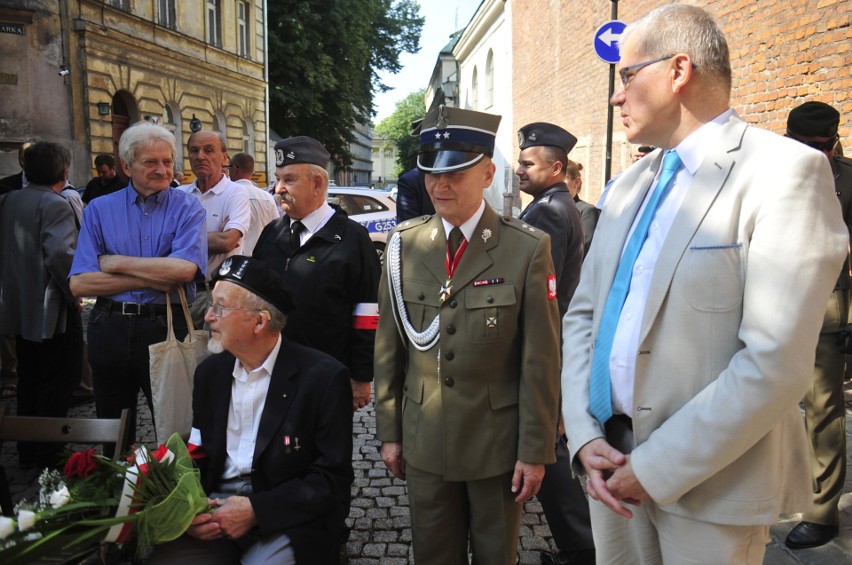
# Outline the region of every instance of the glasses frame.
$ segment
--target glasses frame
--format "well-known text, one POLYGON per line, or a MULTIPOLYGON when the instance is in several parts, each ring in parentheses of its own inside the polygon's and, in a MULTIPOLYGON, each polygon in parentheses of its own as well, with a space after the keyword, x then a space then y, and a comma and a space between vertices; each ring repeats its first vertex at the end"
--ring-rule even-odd
POLYGON ((215 303, 211 301, 207 301, 207 309, 212 311, 213 315, 218 318, 222 317, 226 311, 233 311, 237 310, 250 311, 254 311, 259 312, 264 311, 264 309, 250 308, 233 308, 224 306, 219 303, 215 303))
POLYGON ((676 56, 678 54, 671 54, 662 57, 621 68, 618 72, 623 87, 626 88, 631 79, 636 76, 641 69, 656 63, 668 60, 676 56))
POLYGON ((823 142, 815 141, 808 141, 801 139, 787 129, 786 135, 790 138, 809 147, 825 153, 832 151, 836 146, 836 145, 839 140, 839 133, 836 132, 832 140, 823 142))

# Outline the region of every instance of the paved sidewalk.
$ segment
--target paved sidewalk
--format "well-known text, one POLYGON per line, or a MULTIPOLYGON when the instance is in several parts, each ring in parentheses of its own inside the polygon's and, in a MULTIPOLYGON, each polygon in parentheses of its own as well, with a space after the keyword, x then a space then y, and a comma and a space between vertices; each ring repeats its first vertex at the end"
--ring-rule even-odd
MULTIPOLYGON (((392 478, 381 461, 378 452, 379 443, 375 438, 375 423, 374 412, 371 405, 355 413, 353 420, 353 460, 355 479, 352 489, 352 507, 348 522, 352 529, 345 551, 347 565, 402 565, 413 563, 411 547, 411 531, 407 492, 404 481, 392 478)), ((797 521, 796 516, 771 528, 772 540, 767 550, 764 565, 844 565, 852 563, 852 469, 849 471, 841 504, 841 535, 822 548, 793 552, 782 545, 785 536, 797 521)), ((524 505, 519 544, 519 556, 521 565, 539 564, 539 550, 553 548, 553 541, 540 504, 535 500, 524 505)), ((34 494, 39 469, 18 469, 14 445, 8 442, 0 452, 0 462, 6 469, 14 499, 34 494)), ((140 395, 139 414, 139 433, 146 445, 153 446, 154 432, 147 406, 140 395)), ((847 383, 847 433, 850 455, 847 460, 847 469, 852 465, 852 384, 847 383)), ((70 415, 75 417, 94 417, 94 402, 72 408, 70 415)), ((0 400, 10 412, 14 414, 15 400, 0 400)))

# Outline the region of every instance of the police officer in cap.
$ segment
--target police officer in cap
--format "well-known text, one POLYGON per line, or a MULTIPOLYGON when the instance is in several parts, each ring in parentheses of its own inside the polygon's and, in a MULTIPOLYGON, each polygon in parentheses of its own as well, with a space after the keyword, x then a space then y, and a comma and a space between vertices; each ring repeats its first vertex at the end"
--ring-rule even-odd
MULTIPOLYGON (((847 256, 835 288, 826 305, 826 314, 817 347, 813 382, 804 399, 806 428, 812 445, 811 469, 815 487, 813 509, 803 515, 803 520, 792 529, 785 541, 788 547, 797 549, 820 546, 828 542, 838 534, 839 515, 838 504, 844 487, 846 470, 845 408, 843 389, 846 347, 849 339, 847 330, 850 286, 849 264, 847 256)), ((839 112, 828 104, 810 100, 793 109, 788 116, 786 136, 805 144, 824 153, 830 163, 834 177, 836 194, 840 202, 844 221, 852 234, 852 160, 836 155, 835 150, 838 140, 839 112)))
POLYGON ((380 288, 380 316, 376 347, 376 420, 383 461, 395 476, 407 479, 412 522, 414 558, 419 565, 467 565, 469 546, 475 563, 515 564, 522 505, 539 491, 545 464, 555 461, 552 438, 556 427, 559 361, 558 318, 555 278, 547 234, 519 220, 502 218, 484 201, 483 192, 493 182, 495 167, 491 159, 500 116, 440 106, 425 116, 421 129, 418 167, 425 172, 425 185, 437 215, 404 221, 390 236, 380 288))
POLYGON ((284 333, 289 339, 327 353, 348 367, 352 371, 353 409, 362 408, 370 402, 373 373, 373 351, 378 314, 376 300, 380 264, 367 231, 363 226, 348 217, 341 209, 332 207, 327 203, 328 173, 326 169, 330 155, 320 142, 306 135, 283 139, 275 145, 276 163, 276 192, 286 215, 267 225, 259 237, 252 256, 263 260, 283 278, 292 291, 296 307, 290 315, 284 333))
MULTIPOLYGON (((520 153, 516 170, 522 191, 533 196, 534 200, 523 210, 519 219, 548 233, 551 238, 551 254, 555 267, 560 319, 564 316, 578 282, 584 254, 584 239, 580 214, 565 181, 567 170, 567 155, 577 142, 577 138, 564 129, 554 124, 538 122, 526 125, 518 131, 520 153)), ((542 564, 594 563, 595 557, 588 502, 578 479, 573 476, 570 465, 570 454, 561 424, 556 435, 556 463, 547 466, 539 497, 558 550, 557 552, 541 551, 542 564)))

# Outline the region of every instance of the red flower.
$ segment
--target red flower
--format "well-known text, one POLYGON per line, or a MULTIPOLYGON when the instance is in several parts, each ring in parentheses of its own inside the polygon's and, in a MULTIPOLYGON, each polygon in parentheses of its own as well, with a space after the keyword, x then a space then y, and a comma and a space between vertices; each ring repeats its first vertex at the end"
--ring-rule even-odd
POLYGON ((71 478, 77 476, 87 478, 91 473, 97 469, 98 463, 95 457, 95 449, 89 449, 85 451, 73 453, 66 463, 63 472, 66 477, 71 478))

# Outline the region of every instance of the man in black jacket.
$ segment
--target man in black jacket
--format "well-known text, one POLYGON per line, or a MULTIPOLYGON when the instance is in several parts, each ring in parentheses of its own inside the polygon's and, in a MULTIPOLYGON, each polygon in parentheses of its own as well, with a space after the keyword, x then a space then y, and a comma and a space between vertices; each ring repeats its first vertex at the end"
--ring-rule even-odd
POLYGON ((289 339, 327 353, 348 367, 352 375, 353 409, 364 407, 370 402, 375 334, 378 318, 377 294, 380 264, 366 229, 327 203, 328 174, 326 168, 330 155, 316 139, 300 136, 281 140, 276 145, 276 191, 287 214, 266 226, 258 239, 252 256, 264 261, 283 278, 293 294, 296 307, 290 316, 283 334, 289 339))
POLYGON ((336 541, 341 535, 353 477, 351 458, 352 442, 351 395, 348 370, 328 355, 294 343, 280 335, 294 302, 282 279, 261 262, 241 255, 226 259, 216 275, 211 304, 204 318, 211 328, 210 349, 217 353, 204 361, 196 371, 193 398, 193 427, 189 443, 191 451, 199 456, 203 484, 215 509, 197 516, 185 536, 156 548, 150 563, 215 563, 337 564, 338 552, 336 541))

